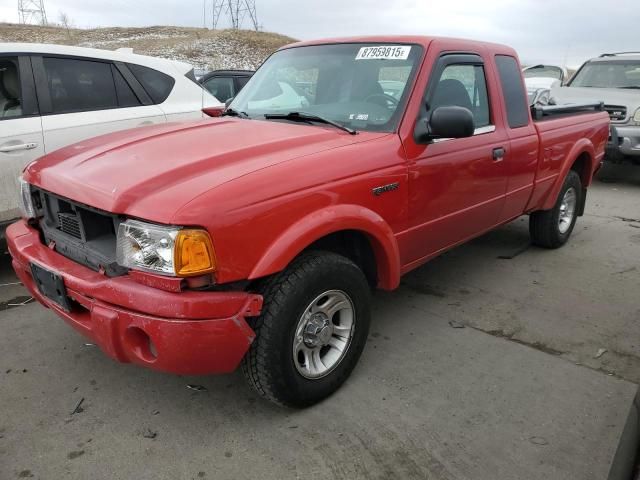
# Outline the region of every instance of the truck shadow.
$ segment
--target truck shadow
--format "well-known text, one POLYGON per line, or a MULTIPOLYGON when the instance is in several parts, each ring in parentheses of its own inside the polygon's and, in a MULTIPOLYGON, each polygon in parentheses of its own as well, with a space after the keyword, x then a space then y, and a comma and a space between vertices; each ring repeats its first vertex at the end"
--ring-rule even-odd
POLYGON ((640 165, 631 164, 629 163, 619 164, 605 163, 596 176, 596 180, 602 183, 613 183, 640 186, 640 165))

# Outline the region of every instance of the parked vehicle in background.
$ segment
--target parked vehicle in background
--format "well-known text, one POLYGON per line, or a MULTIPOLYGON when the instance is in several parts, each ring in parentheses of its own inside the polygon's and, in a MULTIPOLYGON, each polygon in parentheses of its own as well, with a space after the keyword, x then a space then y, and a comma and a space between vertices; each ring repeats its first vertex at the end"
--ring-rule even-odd
POLYGON ((533 78, 547 78, 558 81, 563 85, 569 78, 568 70, 564 67, 553 65, 540 64, 523 68, 523 75, 525 80, 533 78))
POLYGON ((192 67, 185 63, 138 55, 125 51, 111 51, 54 45, 0 43, 0 238, 5 231, 1 226, 19 217, 19 192, 17 178, 29 162, 45 154, 86 138, 124 129, 160 123, 198 119, 203 117, 203 109, 222 108, 221 104, 198 85, 192 77, 192 67))
POLYGON ((506 46, 445 38, 403 36, 358 38, 299 43, 280 49, 265 62, 225 111, 225 118, 198 123, 161 126, 95 138, 43 158, 26 169, 22 179, 23 219, 7 229, 8 245, 17 274, 33 296, 89 338, 114 359, 177 374, 229 373, 242 363, 247 380, 260 395, 276 403, 300 407, 315 403, 337 390, 354 369, 368 338, 371 287, 394 290, 403 275, 443 252, 527 213, 533 244, 556 249, 568 241, 578 217, 584 213, 587 189, 602 160, 609 131, 609 115, 590 106, 536 107, 533 122, 516 53, 506 46), (295 105, 282 95, 282 85, 306 87, 295 105), (404 85, 398 95, 386 94, 382 83, 394 79, 404 85))
POLYGON ((551 65, 545 65, 542 64, 523 68, 523 74, 527 90, 527 94, 530 105, 549 105, 551 96, 551 88, 557 86, 561 86, 568 77, 568 73, 566 69, 562 67, 551 65))
POLYGON ((194 75, 197 81, 201 81, 199 80, 206 75, 209 71, 203 68, 194 68, 194 75))
POLYGON ((244 87, 254 73, 254 71, 248 70, 216 70, 203 75, 199 80, 205 89, 221 102, 224 103, 236 96, 239 91, 244 87))
POLYGON ((551 102, 551 88, 556 85, 558 81, 544 78, 540 79, 537 78, 533 79, 527 79, 525 84, 529 106, 540 106, 549 105, 551 102))
POLYGON ((640 52, 618 53, 603 54, 599 57, 588 61, 582 65, 565 87, 552 89, 552 98, 559 104, 589 101, 603 101, 611 119, 611 137, 607 149, 607 160, 617 163, 627 159, 632 160, 635 164, 640 164, 640 52))

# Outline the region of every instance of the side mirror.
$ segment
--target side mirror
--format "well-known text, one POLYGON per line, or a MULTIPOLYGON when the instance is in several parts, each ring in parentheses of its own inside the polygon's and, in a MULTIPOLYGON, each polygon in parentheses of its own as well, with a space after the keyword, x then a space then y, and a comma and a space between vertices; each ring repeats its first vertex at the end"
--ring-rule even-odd
POLYGON ((475 123, 473 113, 467 108, 456 106, 445 106, 436 108, 428 119, 426 118, 421 119, 415 133, 415 138, 418 143, 426 143, 434 139, 441 138, 464 138, 473 136, 475 131, 475 123))
POLYGON ((456 106, 438 107, 432 114, 429 121, 429 127, 430 133, 433 138, 464 138, 474 136, 475 126, 473 113, 467 108, 456 106))

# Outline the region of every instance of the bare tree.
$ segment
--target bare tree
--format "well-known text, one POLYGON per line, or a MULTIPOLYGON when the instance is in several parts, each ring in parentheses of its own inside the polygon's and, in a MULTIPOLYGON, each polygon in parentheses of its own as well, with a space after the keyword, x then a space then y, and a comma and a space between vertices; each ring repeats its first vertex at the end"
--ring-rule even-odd
POLYGON ((65 29, 68 40, 72 40, 72 35, 71 30, 73 27, 73 22, 72 20, 66 12, 60 11, 58 16, 59 24, 65 29))

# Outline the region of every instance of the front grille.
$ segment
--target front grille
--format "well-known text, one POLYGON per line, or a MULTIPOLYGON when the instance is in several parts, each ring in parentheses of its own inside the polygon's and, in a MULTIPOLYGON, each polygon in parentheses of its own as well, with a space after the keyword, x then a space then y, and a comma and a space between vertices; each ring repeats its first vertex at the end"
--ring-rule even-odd
POLYGON ((41 228, 45 244, 54 246, 55 251, 68 258, 97 271, 103 271, 109 276, 115 276, 125 274, 127 270, 117 264, 116 259, 117 230, 121 219, 117 216, 70 200, 42 190, 35 190, 43 215, 39 223, 41 228))
POLYGON ((76 214, 63 213, 59 212, 58 214, 59 230, 75 238, 82 240, 83 238, 82 232, 81 225, 79 218, 76 214))
POLYGON ((611 121, 617 122, 624 121, 627 115, 627 109, 625 106, 605 105, 605 109, 608 113, 610 117, 611 121))

